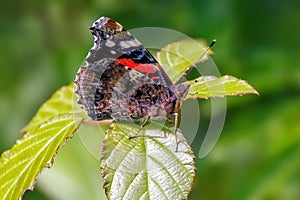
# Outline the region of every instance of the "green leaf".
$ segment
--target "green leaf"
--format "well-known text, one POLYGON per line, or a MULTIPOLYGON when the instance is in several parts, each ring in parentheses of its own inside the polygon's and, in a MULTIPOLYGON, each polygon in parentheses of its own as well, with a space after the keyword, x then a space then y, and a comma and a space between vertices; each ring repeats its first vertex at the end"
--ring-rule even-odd
POLYGON ((41 106, 38 111, 28 125, 24 128, 23 128, 22 132, 30 132, 35 131, 36 128, 41 124, 52 118, 52 117, 67 113, 79 113, 85 118, 85 114, 81 108, 79 106, 76 101, 76 97, 74 93, 74 84, 72 83, 67 86, 64 86, 55 92, 50 99, 41 106))
POLYGON ((210 49, 207 54, 200 59, 203 54, 207 48, 207 46, 204 41, 200 40, 195 40, 187 39, 181 41, 172 43, 165 46, 158 52, 156 56, 159 63, 161 64, 173 83, 176 83, 182 75, 185 72, 197 62, 197 63, 206 61, 208 59, 208 55, 212 55, 213 53, 210 49))
MULTIPOLYGON (((103 137, 103 139, 93 137, 100 150, 101 147, 101 142, 103 141, 105 134, 100 134, 97 128, 88 126, 86 126, 83 131, 81 124, 78 132, 76 132, 72 138, 64 147, 60 149, 57 157, 55 157, 55 163, 50 170, 43 170, 42 175, 38 177, 37 189, 48 197, 47 200, 107 200, 104 190, 101 187, 103 183, 99 169, 100 158, 96 160, 93 156, 90 155, 83 145, 82 139, 80 138, 78 133, 82 132, 90 134, 93 133, 103 137)), ((31 200, 32 193, 36 193, 36 191, 24 195, 23 199, 31 200)), ((101 150, 97 152, 100 154, 101 150)))
POLYGON ((108 199, 129 199, 133 200, 144 199, 156 200, 173 199, 171 200, 182 199, 187 199, 195 173, 194 156, 192 150, 179 130, 178 133, 178 140, 180 141, 177 152, 175 151, 176 147, 176 140, 172 131, 166 128, 147 126, 139 133, 141 137, 129 139, 129 136, 137 133, 138 129, 131 124, 117 124, 113 123, 107 133, 106 138, 103 143, 103 153, 101 163, 102 174, 104 181, 104 186, 108 199))
POLYGON ((249 94, 257 94, 258 96, 258 92, 250 85, 245 81, 231 76, 226 75, 221 77, 209 76, 203 76, 199 78, 183 83, 184 84, 190 84, 190 87, 188 95, 187 94, 186 99, 193 98, 203 98, 205 99, 215 97, 233 96, 249 94))
POLYGON ((33 119, 23 130, 24 135, 13 147, 2 154, 0 158, 0 199, 16 199, 20 198, 26 189, 32 189, 37 176, 40 174, 42 169, 46 167, 50 167, 53 163, 53 159, 57 152, 60 146, 64 144, 66 140, 72 136, 79 126, 83 118, 83 112, 76 103, 73 103, 73 84, 68 85, 70 86, 63 87, 56 92, 39 110, 33 119))
POLYGON ((81 115, 65 114, 53 118, 45 123, 39 126, 34 133, 27 132, 12 148, 1 155, 0 162, 0 199, 16 199, 20 198, 26 189, 32 189, 36 178, 41 172, 42 168, 49 167, 53 164, 53 158, 57 153, 57 151, 62 144, 64 144, 67 139, 70 138, 77 129, 82 119, 81 115))

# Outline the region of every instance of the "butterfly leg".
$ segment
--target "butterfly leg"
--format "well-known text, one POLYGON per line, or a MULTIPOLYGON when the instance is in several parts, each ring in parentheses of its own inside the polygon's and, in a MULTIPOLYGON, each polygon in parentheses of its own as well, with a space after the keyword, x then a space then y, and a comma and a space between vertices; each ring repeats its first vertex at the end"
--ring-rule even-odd
POLYGON ((149 120, 150 118, 150 116, 145 116, 141 125, 141 126, 137 132, 138 133, 136 133, 133 135, 128 138, 131 139, 138 137, 138 136, 140 132, 145 126, 149 120))
MULTIPOLYGON (((174 110, 173 114, 175 118, 174 121, 174 134, 175 138, 176 146, 175 152, 178 152, 178 147, 179 143, 178 140, 177 133, 179 122, 179 115, 181 104, 180 98, 178 99, 177 99, 174 110)), ((180 96, 180 94, 176 94, 179 96, 180 96)))
POLYGON ((176 113, 173 113, 175 117, 174 128, 174 134, 175 138, 176 146, 175 152, 178 152, 178 144, 179 144, 177 136, 178 122, 179 115, 176 111, 176 113))

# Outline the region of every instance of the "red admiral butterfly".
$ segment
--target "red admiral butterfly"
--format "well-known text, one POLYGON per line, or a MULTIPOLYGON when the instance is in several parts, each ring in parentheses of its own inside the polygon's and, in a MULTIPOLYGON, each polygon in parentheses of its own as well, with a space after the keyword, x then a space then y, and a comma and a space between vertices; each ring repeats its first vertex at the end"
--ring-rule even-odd
POLYGON ((92 120, 100 121, 107 119, 112 119, 116 121, 123 121, 144 119, 140 131, 150 118, 170 118, 175 120, 174 132, 176 133, 178 122, 178 116, 183 98, 187 95, 189 85, 174 85, 161 66, 142 44, 118 23, 107 17, 101 17, 89 28, 94 37, 94 45, 91 49, 85 61, 85 66, 81 67, 77 74, 75 82, 76 87, 75 92, 78 98, 78 102, 92 120))

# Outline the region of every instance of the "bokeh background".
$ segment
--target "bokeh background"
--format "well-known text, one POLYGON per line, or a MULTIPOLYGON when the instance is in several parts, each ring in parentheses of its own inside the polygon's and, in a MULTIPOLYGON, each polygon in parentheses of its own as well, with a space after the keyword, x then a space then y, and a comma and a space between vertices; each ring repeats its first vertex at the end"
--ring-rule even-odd
MULTIPOLYGON (((100 16, 106 15, 122 23, 127 29, 152 26, 173 29, 195 38, 203 38, 208 41, 217 38, 218 42, 214 48, 215 54, 213 58, 222 74, 228 74, 247 80, 259 91, 261 96, 227 97, 227 116, 223 132, 216 146, 208 156, 202 159, 197 159, 197 176, 189 199, 196 200, 239 199, 268 200, 285 199, 289 200, 300 199, 300 46, 300 0, 256 0, 246 1, 230 0, 226 1, 216 0, 205 1, 199 0, 186 1, 182 0, 165 1, 151 0, 131 0, 127 1, 115 0, 99 0, 95 1, 75 0, 56 1, 52 0, 2 1, 0 8, 0 152, 10 148, 20 136, 19 132, 32 117, 42 103, 58 88, 71 82, 94 40, 88 30, 91 23, 100 16)), ((27 191, 23 199, 65 200, 70 199, 106 199, 101 192, 102 186, 98 161, 85 150, 77 134, 59 153, 53 168, 42 173, 33 192, 27 191)), ((192 144, 196 152, 200 149, 201 135, 192 144)), ((202 111, 209 110, 209 104, 201 99, 202 111)), ((204 122, 209 120, 209 114, 201 113, 201 118, 204 122)))

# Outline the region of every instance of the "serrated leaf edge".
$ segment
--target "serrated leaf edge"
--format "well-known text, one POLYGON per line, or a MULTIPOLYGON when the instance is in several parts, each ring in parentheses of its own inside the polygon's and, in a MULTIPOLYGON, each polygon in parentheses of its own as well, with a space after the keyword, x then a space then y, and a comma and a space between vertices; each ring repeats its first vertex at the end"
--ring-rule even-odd
MULTIPOLYGON (((79 115, 77 120, 75 120, 67 126, 60 130, 56 135, 65 129, 66 129, 69 127, 70 127, 78 122, 78 124, 76 128, 70 133, 68 137, 64 138, 64 141, 56 148, 55 153, 50 160, 50 165, 47 166, 43 166, 39 171, 32 182, 31 185, 23 190, 21 196, 18 198, 21 199, 27 190, 33 190, 36 183, 37 179, 41 173, 42 173, 45 168, 51 168, 54 162, 55 157, 58 155, 58 151, 66 144, 67 140, 71 139, 74 135, 76 131, 77 131, 81 124, 82 123, 77 121, 82 121, 82 119, 81 115, 79 115)), ((39 130, 42 126, 47 124, 51 121, 58 117, 65 115, 69 115, 71 114, 66 113, 64 114, 63 114, 52 117, 45 122, 39 125, 35 130, 39 130)), ((31 133, 29 132, 27 131, 23 136, 22 138, 18 139, 11 149, 13 149, 21 140, 25 139, 31 134, 31 136, 35 136, 35 133, 31 133)), ((9 153, 10 149, 2 153, 2 154, 0 157, 1 158, 9 153)), ((29 168, 24 168, 24 170, 20 173, 22 173, 29 168)), ((4 162, 1 164, 5 164, 7 162, 4 162)), ((7 196, 9 193, 9 192, 5 195, 7 196)), ((37 156, 40 155, 38 152, 37 156)), ((7 172, 11 171, 10 169, 9 171, 5 171, 7 172)), ((39 151, 40 152, 42 149, 39 150, 39 151)), ((29 166, 29 163, 28 165, 25 166, 29 166)), ((73 114, 70 115, 74 115, 75 114, 73 114)), ((3 174, 0 175, 3 176, 3 174)), ((7 190, 10 191, 10 190, 11 189, 7 190)), ((15 153, 14 156, 16 155, 15 153)), ((12 186, 14 185, 13 183, 12 186)))

